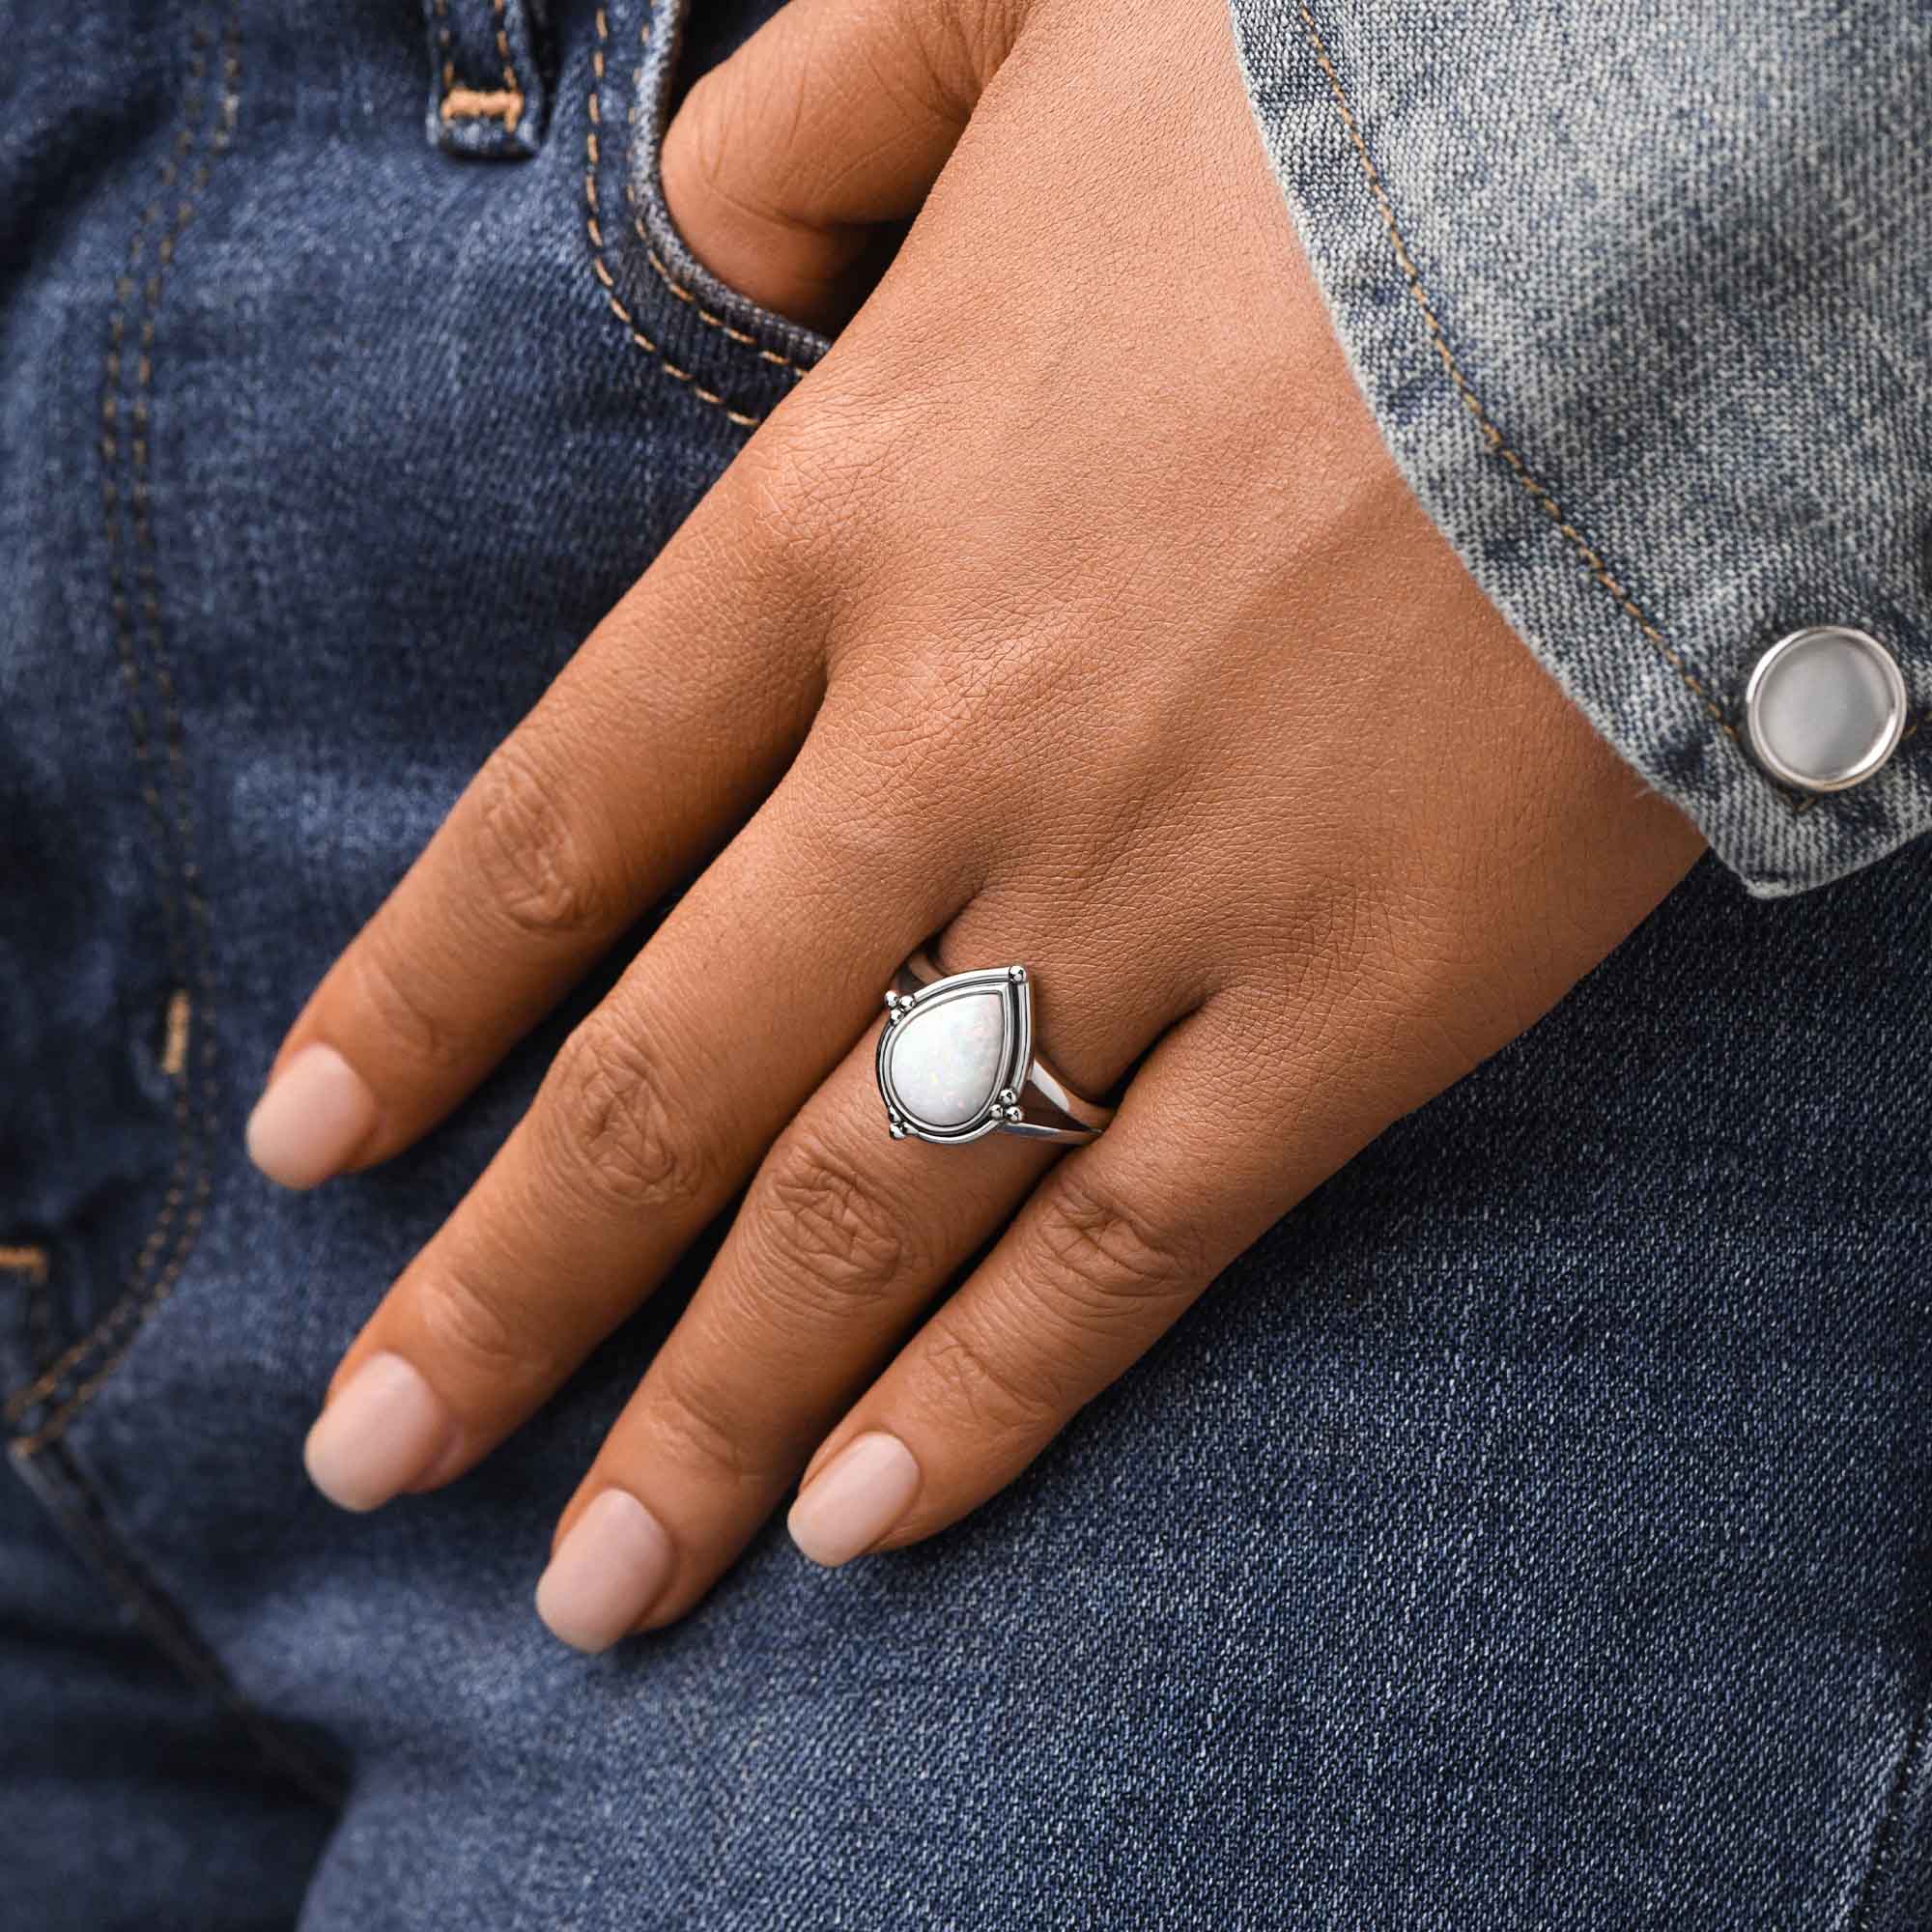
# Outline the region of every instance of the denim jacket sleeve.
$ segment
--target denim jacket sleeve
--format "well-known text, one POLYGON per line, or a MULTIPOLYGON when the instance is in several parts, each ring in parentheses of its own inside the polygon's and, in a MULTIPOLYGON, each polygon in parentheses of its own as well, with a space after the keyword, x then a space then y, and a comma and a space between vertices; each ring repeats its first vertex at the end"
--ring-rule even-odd
POLYGON ((1237 41, 1259 126, 1358 379, 1411 486, 1493 603, 1642 778, 1681 806, 1754 893, 1798 893, 1873 862, 1932 825, 1932 4, 1902 0, 1232 0, 1237 41), (1830 624, 1876 639, 1903 674, 1898 751, 1863 781, 1822 793, 1780 782, 1754 753, 1746 701, 1753 668, 1788 633, 1830 624))

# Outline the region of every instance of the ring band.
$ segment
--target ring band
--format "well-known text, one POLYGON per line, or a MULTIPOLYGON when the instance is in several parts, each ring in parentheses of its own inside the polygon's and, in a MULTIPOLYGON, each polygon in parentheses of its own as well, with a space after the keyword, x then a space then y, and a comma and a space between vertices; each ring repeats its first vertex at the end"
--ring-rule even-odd
POLYGON ((1032 980, 1025 967, 1016 965, 944 976, 923 950, 905 961, 886 998, 889 1018, 878 1042, 875 1070, 892 1135, 947 1144, 969 1142, 995 1131, 1062 1143, 1089 1143, 1105 1128, 1114 1112, 1078 1094, 1032 1052, 1032 980))

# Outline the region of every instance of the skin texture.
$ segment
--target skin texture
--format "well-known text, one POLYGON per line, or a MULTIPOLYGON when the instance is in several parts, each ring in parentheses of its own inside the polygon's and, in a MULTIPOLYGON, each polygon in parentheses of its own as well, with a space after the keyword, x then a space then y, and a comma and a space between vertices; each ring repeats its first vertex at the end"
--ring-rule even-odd
POLYGON ((911 1455, 861 1458, 900 1511, 867 1547, 896 1548, 940 1531, 996 1492, 1175 1320, 1236 1253, 1358 1149, 1534 1021, 1644 916, 1699 853, 1697 834, 1612 755, 1491 609, 1399 479, 1338 350, 1256 137, 1218 0, 798 0, 688 98, 664 155, 673 213, 719 273, 781 309, 846 329, 474 782, 434 842, 314 993, 276 1065, 322 1042, 367 1093, 355 1140, 301 1168, 264 1131, 265 1163, 297 1180, 382 1161, 431 1128, 643 909, 725 841, 610 998, 568 1040, 524 1122, 352 1344, 331 1388, 384 1352, 418 1374, 394 1487, 448 1482, 514 1433, 751 1178, 750 1191, 706 1279, 564 1514, 561 1536, 607 1489, 641 1502, 649 1522, 603 1616, 645 1629, 686 1614, 794 1485, 862 1435, 890 1435, 911 1455), (1097 1094, 1133 1074, 1110 1133, 1072 1154, 997 1136, 961 1151, 889 1140, 870 1065, 881 990, 928 934, 948 970, 1024 960, 1035 978, 1037 1036, 1064 1075, 1097 1094), (878 224, 915 218, 877 289, 864 289, 878 224))

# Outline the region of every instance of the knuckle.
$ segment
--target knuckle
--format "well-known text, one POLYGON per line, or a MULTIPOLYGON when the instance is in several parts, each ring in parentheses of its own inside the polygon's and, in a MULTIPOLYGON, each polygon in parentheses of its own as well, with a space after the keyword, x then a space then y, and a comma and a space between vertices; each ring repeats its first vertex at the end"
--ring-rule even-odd
POLYGON ((952 0, 901 0, 913 30, 912 43, 924 60, 929 96, 941 109, 964 118, 970 111, 1017 38, 1025 0, 979 0, 977 5, 959 6, 952 0))
POLYGON ((733 467, 732 476, 758 556, 765 564, 787 564, 801 584, 838 584, 851 574, 852 560, 865 553, 864 539, 896 498, 905 460, 899 411, 848 381, 843 386, 815 373, 813 384, 769 418, 733 467))
POLYGON ((538 1111, 553 1136, 552 1167, 579 1179, 597 1200, 628 1211, 687 1208, 707 1204, 714 1193, 715 1164, 702 1132, 674 1106, 672 1080, 661 1050, 653 1042, 595 1015, 573 1032, 553 1065, 538 1111))
POLYGON ((558 1356, 555 1343, 536 1310, 526 1305, 507 1288, 486 1285, 483 1277, 469 1278, 440 1265, 421 1278, 414 1294, 414 1314, 439 1360, 454 1365, 464 1379, 515 1386, 544 1384, 568 1366, 558 1356))
POLYGON ((676 1467, 724 1479, 735 1487, 754 1488, 768 1485, 779 1472, 775 1460, 758 1452, 756 1438, 721 1389, 679 1366, 670 1352, 661 1358, 652 1396, 651 1425, 657 1450, 676 1467))
POLYGON ((883 892, 902 895, 924 854, 915 852, 915 841, 907 837, 901 811, 894 810, 893 781, 883 770, 891 755, 885 750, 855 745, 851 750, 830 747, 816 776, 825 808, 812 812, 798 834, 816 875, 832 881, 870 880, 883 892))
POLYGON ((469 860, 488 904, 518 933, 535 937, 565 937, 597 927, 603 922, 605 903, 584 840, 527 747, 514 736, 497 749, 477 777, 470 826, 469 860))
POLYGON ((1050 1211, 1043 1216, 1037 1240, 1054 1289, 1063 1300, 1104 1317, 1134 1303, 1174 1301, 1187 1297, 1198 1284, 1203 1259, 1200 1243, 1176 1225, 1161 1221, 1125 1203, 1118 1194, 1069 1171, 1060 1180, 1050 1211))
POLYGON ((924 1359, 929 1384, 927 1406, 946 1418, 964 1418, 977 1436, 993 1445, 1030 1442, 1056 1431, 1067 1410, 1067 1397, 1046 1372, 1017 1366, 1026 1355, 1000 1346, 995 1338, 984 1336, 967 1320, 943 1308, 929 1322, 924 1359))
POLYGON ((774 1270, 788 1307, 808 1296, 819 1304, 822 1313, 837 1316, 889 1293, 916 1257, 906 1216, 888 1189, 816 1132, 796 1129, 774 1153, 755 1216, 759 1235, 780 1265, 774 1270))
POLYGON ((429 986, 399 949, 386 919, 379 918, 349 956, 353 962, 350 988, 353 1007, 372 1022, 388 1054, 398 1055, 414 1067, 434 1072, 454 1065, 462 1056, 461 1040, 430 994, 429 986))
POLYGON ((841 704, 836 722, 824 733, 810 770, 816 809, 801 832, 814 875, 833 881, 867 879, 912 913, 938 924, 975 893, 998 855, 994 814, 968 810, 946 818, 946 836, 934 836, 935 818, 906 817, 907 798, 937 801, 983 794, 957 753, 958 713, 936 702, 930 709, 889 694, 841 704))

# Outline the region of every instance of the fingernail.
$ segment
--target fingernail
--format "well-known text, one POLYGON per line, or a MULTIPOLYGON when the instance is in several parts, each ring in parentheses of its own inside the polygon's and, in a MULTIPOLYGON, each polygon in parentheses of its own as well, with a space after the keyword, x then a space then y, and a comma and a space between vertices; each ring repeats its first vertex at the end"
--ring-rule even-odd
POLYGON ((669 1578, 674 1557, 670 1539, 654 1515, 629 1492, 611 1488, 597 1495, 566 1535, 536 1586, 535 1603, 539 1618, 559 1640, 586 1654, 604 1651, 627 1634, 648 1611, 669 1578))
POLYGON ((326 1497, 346 1511, 364 1512, 376 1509, 421 1478, 446 1455, 454 1435, 454 1422, 422 1376, 403 1358, 386 1352, 370 1356, 335 1393, 310 1430, 304 1448, 304 1463, 311 1481, 326 1497))
POLYGON ((811 1561, 836 1567, 862 1553, 885 1535, 903 1515, 920 1489, 921 1473, 914 1457, 895 1435, 874 1432, 858 1437, 808 1485, 793 1505, 787 1524, 795 1544, 811 1561))
POLYGON ((246 1126, 245 1139, 250 1159, 268 1178, 292 1190, 310 1188, 337 1173, 371 1132, 377 1120, 377 1099, 365 1082, 336 1049, 317 1042, 299 1050, 275 1076, 255 1106, 246 1126))

